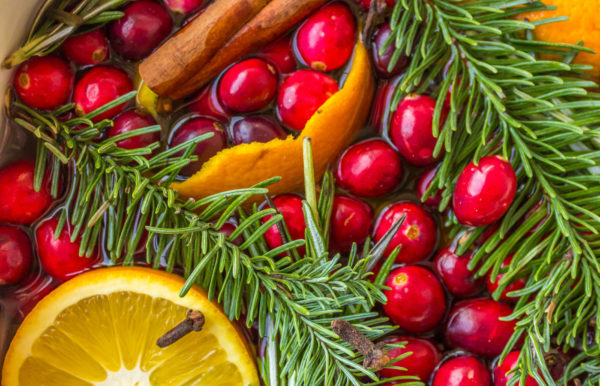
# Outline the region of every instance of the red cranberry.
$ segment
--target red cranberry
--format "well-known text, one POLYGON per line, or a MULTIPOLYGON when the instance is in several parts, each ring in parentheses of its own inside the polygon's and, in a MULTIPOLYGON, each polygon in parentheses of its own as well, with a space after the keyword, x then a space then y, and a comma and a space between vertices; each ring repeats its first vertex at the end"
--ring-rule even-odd
POLYGON ((295 130, 302 130, 308 121, 322 104, 334 94, 338 91, 338 84, 334 79, 324 74, 310 70, 299 70, 286 77, 282 82, 277 99, 277 112, 283 124, 295 130))
POLYGON ((217 97, 216 88, 214 84, 207 85, 196 95, 188 106, 188 111, 223 121, 229 119, 229 115, 217 97))
MULTIPOLYGON (((367 10, 371 7, 370 6, 372 0, 356 0, 358 4, 360 4, 363 8, 363 9, 367 10)), ((386 3, 389 8, 393 8, 395 5, 397 0, 386 0, 386 3)))
MULTIPOLYGON (((189 164, 181 170, 182 175, 191 175, 200 169, 204 163, 220 151, 226 147, 226 137, 225 132, 220 123, 213 119, 201 117, 197 117, 187 121, 172 133, 169 143, 169 147, 171 148, 180 144, 207 133, 215 133, 212 137, 198 143, 193 153, 198 157, 198 160, 189 164)), ((181 151, 179 155, 184 154, 181 151)))
POLYGON ((487 227, 486 228, 481 234, 476 241, 476 244, 479 246, 483 245, 486 241, 496 233, 500 227, 500 223, 496 222, 487 227))
POLYGON ((389 23, 386 23, 379 28, 375 34, 372 46, 372 53, 376 69, 381 77, 388 78, 400 74, 404 69, 407 63, 407 57, 403 54, 401 55, 396 64, 389 72, 388 68, 395 50, 395 47, 393 41, 381 55, 380 53, 382 48, 391 35, 392 33, 389 23))
POLYGON ((379 84, 374 97, 371 109, 370 120, 371 125, 375 128, 378 133, 382 133, 387 125, 389 111, 387 107, 391 104, 394 91, 393 83, 387 80, 382 80, 379 84))
POLYGON ((436 194, 427 198, 423 202, 423 197, 429 188, 437 172, 438 168, 432 168, 426 171, 421 175, 417 181, 416 187, 416 191, 417 195, 422 202, 426 205, 434 207, 438 207, 441 202, 442 198, 442 193, 444 189, 438 190, 436 194))
POLYGON ((296 68, 296 64, 293 52, 291 39, 288 37, 284 37, 270 44, 261 50, 258 54, 258 56, 264 59, 273 65, 281 75, 293 72, 296 68))
POLYGON ((346 63, 351 56, 356 42, 356 23, 352 13, 348 6, 340 2, 336 2, 325 6, 306 19, 306 20, 298 30, 296 40, 299 56, 310 67, 319 71, 330 71, 339 68, 346 63))
POLYGON ((10 226, 0 226, 0 286, 14 284, 22 280, 29 271, 33 261, 31 244, 27 233, 18 227, 10 226))
MULTIPOLYGON (((149 127, 157 124, 155 120, 150 116, 141 114, 133 110, 122 113, 114 119, 114 125, 108 129, 108 137, 113 137, 117 135, 122 134, 138 129, 149 127)), ((154 133, 139 135, 125 139, 116 142, 117 146, 126 149, 133 149, 146 147, 155 142, 160 141, 160 132, 154 132, 154 133)))
POLYGON ((31 275, 22 282, 12 295, 18 304, 18 315, 20 320, 23 320, 28 313, 34 308, 37 303, 56 288, 56 283, 48 276, 43 276, 39 273, 35 275, 31 275))
POLYGON ((398 202, 387 207, 380 215, 375 225, 374 238, 375 242, 381 240, 388 230, 405 214, 406 217, 398 232, 394 236, 385 252, 385 256, 389 256, 396 247, 401 246, 400 251, 396 259, 396 263, 413 263, 421 261, 429 257, 435 248, 437 237, 437 226, 431 215, 420 205, 410 202, 398 202))
POLYGON ((432 386, 489 386, 491 383, 490 373, 484 363, 472 356, 460 356, 449 359, 441 365, 436 372, 433 379, 432 386))
POLYGON ((40 191, 36 192, 33 187, 33 183, 35 168, 34 160, 23 160, 8 165, 0 169, 0 222, 14 223, 28 225, 38 219, 53 203, 53 199, 50 193, 50 179, 49 175, 45 175, 40 191))
POLYGON ((123 10, 124 16, 112 23, 109 28, 109 36, 113 49, 123 57, 130 60, 139 60, 149 55, 171 32, 173 25, 172 20, 168 12, 163 6, 156 2, 148 0, 137 0, 129 5, 123 10))
POLYGON ((478 166, 472 162, 463 170, 457 181, 453 198, 453 207, 457 218, 462 224, 474 226, 488 225, 500 219, 508 209, 515 196, 517 185, 516 175, 510 163, 499 156, 489 156, 481 158, 478 166))
POLYGON ((511 307, 503 303, 497 302, 487 298, 478 298, 458 302, 451 311, 446 328, 446 339, 449 345, 467 350, 475 354, 491 358, 501 354, 505 344, 514 332, 516 321, 502 321, 498 319, 510 315, 513 311, 511 307))
POLYGON ((443 288, 438 279, 428 270, 420 266, 408 265, 396 269, 391 272, 385 284, 391 290, 384 290, 388 302, 383 307, 385 313, 392 321, 403 329, 415 333, 422 333, 430 330, 437 326, 444 316, 446 305, 446 300, 443 288))
POLYGON ((339 186, 358 196, 365 197, 375 197, 387 194, 394 190, 402 181, 403 173, 403 167, 399 156, 395 150, 386 142, 380 139, 370 139, 354 144, 347 148, 341 156, 337 164, 336 171, 336 180, 339 186))
POLYGON ((218 92, 219 97, 225 107, 234 112, 252 112, 266 107, 276 94, 278 82, 277 74, 275 68, 263 60, 255 58, 251 58, 237 63, 226 71, 219 83, 218 92))
POLYGON ((449 292, 453 295, 459 297, 466 297, 474 295, 480 291, 483 285, 483 278, 475 279, 473 272, 467 268, 472 258, 472 254, 469 252, 460 256, 456 255, 452 248, 444 248, 438 255, 435 260, 434 267, 436 273, 440 276, 449 292))
POLYGON ((350 251, 353 242, 360 246, 370 234, 373 224, 373 212, 370 206, 365 202, 361 200, 343 195, 337 194, 334 198, 331 219, 331 242, 334 250, 344 253, 350 251))
POLYGON ((97 262, 99 257, 95 250, 90 257, 81 256, 79 252, 81 240, 79 236, 75 242, 70 241, 71 235, 70 224, 66 223, 58 238, 54 239, 54 235, 58 222, 57 218, 53 217, 41 223, 36 230, 36 247, 42 267, 47 274, 59 281, 65 281, 81 273, 90 269, 97 262))
POLYGON ((14 83, 15 90, 20 99, 26 104, 35 108, 47 110, 54 109, 62 105, 67 103, 71 94, 73 87, 74 74, 68 64, 63 60, 53 56, 46 56, 42 57, 34 56, 23 63, 18 67, 15 74, 14 83))
MULTIPOLYGON (((521 289, 525 288, 527 280, 524 278, 519 278, 515 280, 505 288, 499 299, 507 302, 517 302, 518 298, 514 297, 510 297, 507 295, 509 292, 521 290, 521 289)), ((499 286, 498 281, 505 275, 500 273, 492 283, 491 276, 491 272, 489 272, 487 276, 486 286, 489 293, 491 294, 495 292, 499 286)), ((511 253, 513 254, 508 255, 500 267, 504 268, 509 266, 515 253, 511 253)))
POLYGON ((400 376, 417 376, 422 382, 427 382, 435 368, 441 359, 441 353, 434 343, 427 339, 417 338, 406 336, 395 336, 384 340, 388 344, 397 344, 405 341, 404 348, 391 348, 388 352, 391 360, 401 355, 411 352, 411 355, 394 363, 393 366, 402 367, 407 370, 402 370, 390 368, 385 368, 379 372, 380 376, 386 378, 390 378, 400 376))
MULTIPOLYGON (((127 74, 123 71, 115 67, 109 66, 99 66, 93 68, 84 75, 76 84, 73 99, 73 101, 76 105, 76 111, 78 115, 85 115, 101 107, 119 97, 133 90, 133 85, 127 74)), ((94 122, 112 118, 124 109, 127 104, 123 103, 93 118, 94 122)))
MULTIPOLYGON (((224 234, 227 239, 237 228, 236 225, 230 222, 225 222, 221 228, 217 230, 217 232, 224 234)), ((243 243, 243 239, 242 236, 238 236, 237 238, 231 241, 234 244, 239 246, 243 243)))
POLYGON ((193 12, 201 8, 205 0, 164 0, 166 6, 172 11, 177 13, 188 14, 193 12))
MULTIPOLYGON (((306 226, 302 206, 302 197, 295 194, 283 194, 273 198, 273 203, 278 212, 282 214, 286 227, 292 240, 304 239, 306 226)), ((282 238, 276 225, 272 225, 264 234, 265 239, 270 249, 273 249, 282 245, 283 245, 282 238)), ((262 218, 263 223, 270 219, 273 216, 266 216, 262 218)))
MULTIPOLYGON (((426 166, 436 161, 437 158, 433 156, 434 149, 437 143, 437 139, 433 135, 433 118, 436 102, 435 100, 427 96, 423 95, 410 94, 401 100, 396 110, 393 114, 391 123, 390 138, 402 156, 410 163, 417 166, 426 166)), ((447 114, 447 108, 444 107, 440 119, 440 127, 442 126, 447 114)))
MULTIPOLYGON (((493 371, 494 381, 494 386, 507 386, 509 381, 512 377, 518 375, 512 374, 508 374, 517 367, 518 361, 520 355, 520 351, 511 351, 506 357, 502 363, 497 363, 493 371)), ((531 376, 527 376, 524 386, 538 386, 538 382, 531 376)), ((520 381, 515 384, 520 385, 520 381)))
POLYGON ((110 55, 108 41, 103 29, 95 29, 95 30, 78 35, 72 36, 65 40, 61 47, 62 51, 68 59, 81 66, 90 65, 97 65, 107 60, 110 55))
POLYGON ((288 135, 284 129, 280 126, 278 122, 267 116, 252 116, 242 118, 235 122, 232 127, 232 139, 234 144, 237 145, 242 143, 263 142, 261 143, 268 142, 276 138, 285 139, 288 135))

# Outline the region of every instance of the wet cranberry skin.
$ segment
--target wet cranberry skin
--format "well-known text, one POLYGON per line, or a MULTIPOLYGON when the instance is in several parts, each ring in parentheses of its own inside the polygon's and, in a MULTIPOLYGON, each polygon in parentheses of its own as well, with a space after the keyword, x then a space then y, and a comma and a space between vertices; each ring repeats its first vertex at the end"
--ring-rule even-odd
POLYGON ((478 164, 470 163, 461 173, 456 184, 453 197, 453 207, 457 218, 463 225, 479 226, 488 225, 500 219, 508 209, 516 194, 517 182, 515 173, 510 163, 499 156, 489 156, 481 158, 478 164))
POLYGON ((388 71, 388 67, 390 63, 395 50, 394 43, 390 44, 381 56, 380 51, 392 33, 389 23, 387 23, 380 27, 375 34, 372 46, 372 54, 375 66, 378 72, 381 77, 388 78, 400 74, 404 69, 407 63, 407 59, 405 55, 401 55, 396 64, 391 71, 388 71))
MULTIPOLYGON (((519 351, 513 351, 509 353, 501 364, 496 364, 496 365, 493 371, 494 379, 494 386, 507 386, 509 380, 513 377, 518 375, 508 373, 514 369, 517 365, 520 353, 519 351)), ((531 376, 527 376, 524 386, 538 386, 538 382, 531 376)), ((518 381, 516 385, 521 385, 518 381)))
POLYGON ((228 120, 231 116, 226 112, 224 107, 218 98, 216 91, 216 87, 212 84, 204 87, 193 99, 188 106, 188 111, 216 119, 222 121, 228 120))
POLYGON ((188 14, 193 12, 201 8, 205 0, 164 0, 165 4, 171 11, 184 14, 188 14))
POLYGON ((81 66, 90 65, 96 65, 104 62, 110 57, 109 44, 103 29, 96 29, 86 33, 72 36, 65 40, 61 47, 62 51, 68 59, 81 66))
POLYGON ((398 369, 386 368, 379 372, 380 377, 389 378, 400 376, 417 376, 422 382, 427 382, 435 368, 441 359, 441 353, 434 343, 427 339, 418 338, 406 336, 395 336, 384 340, 388 344, 397 344, 405 341, 404 348, 391 348, 388 352, 391 360, 407 352, 413 352, 410 356, 395 362, 393 366, 404 367, 407 371, 398 369))
POLYGON ((218 94, 221 101, 226 108, 234 112, 252 112, 266 107, 276 94, 278 81, 277 74, 275 68, 263 60, 255 58, 251 58, 240 62, 236 64, 227 70, 220 81, 218 88, 218 94))
MULTIPOLYGON (((217 232, 224 234, 227 239, 237 228, 236 225, 230 222, 225 222, 221 228, 217 230, 217 232)), ((238 236, 237 238, 231 241, 234 244, 239 246, 243 243, 243 239, 242 236, 238 236)))
MULTIPOLYGON (((520 290, 525 288, 527 280, 524 278, 518 278, 508 285, 502 293, 500 297, 500 300, 513 303, 517 302, 519 298, 517 297, 509 297, 507 294, 510 292, 520 290)), ((487 276, 486 286, 489 293, 491 294, 495 292, 499 286, 498 281, 505 275, 502 273, 498 274, 493 283, 491 277, 491 272, 489 272, 487 276)), ((508 255, 500 267, 504 268, 509 266, 515 253, 511 253, 513 254, 508 255)))
POLYGON ((491 377, 486 365, 473 356, 459 356, 450 359, 442 364, 438 369, 433 377, 432 386, 490 386, 491 382, 491 377))
POLYGON ((388 107, 391 103, 393 95, 394 88, 391 82, 387 80, 383 80, 378 85, 374 98, 370 114, 370 124, 376 129, 377 133, 382 134, 387 125, 387 117, 388 107))
MULTIPOLYGON (((437 143, 437 139, 433 135, 432 124, 436 101, 428 96, 422 95, 410 94, 401 100, 397 108, 392 117, 390 132, 390 137, 393 143, 406 161, 416 166, 426 166, 435 162, 437 158, 433 156, 434 149, 437 143)), ((446 119, 447 108, 443 107, 440 119, 440 129, 446 119)))
POLYGON ((297 48, 300 58, 310 67, 319 71, 331 71, 341 67, 346 63, 352 54, 356 40, 356 22, 351 11, 348 6, 340 2, 336 2, 325 6, 310 16, 306 20, 298 30, 296 37, 297 48))
POLYGON ((35 168, 34 160, 23 160, 8 165, 0 169, 0 206, 0 222, 28 225, 36 220, 50 207, 54 200, 50 193, 50 175, 45 176, 40 191, 36 192, 33 187, 33 183, 35 168))
POLYGON ((411 202, 404 201, 395 203, 386 208, 380 215, 376 223, 373 240, 377 242, 382 239, 388 230, 406 213, 406 217, 398 232, 394 235, 388 247, 385 251, 384 255, 389 256, 396 247, 401 245, 401 249, 396 259, 396 263, 414 263, 427 259, 432 253, 435 247, 437 238, 437 226, 431 215, 421 206, 411 202))
POLYGON ((293 72, 296 68, 296 62, 294 56, 291 39, 288 37, 283 37, 267 46, 258 53, 258 56, 267 61, 275 67, 279 74, 285 74, 293 72))
POLYGON ((281 85, 277 98, 277 112, 283 124, 294 130, 302 130, 308 121, 323 103, 338 91, 338 85, 335 80, 327 75, 311 70, 300 70, 291 74, 284 79, 281 85))
POLYGON ((147 0, 137 0, 129 5, 123 10, 124 16, 109 25, 109 39, 114 50, 126 59, 133 60, 139 60, 149 55, 171 32, 173 25, 172 20, 168 12, 163 6, 156 2, 147 0))
POLYGON ((19 228, 14 226, 0 226, 0 286, 5 285, 9 285, 17 283, 25 277, 31 268, 33 259, 33 254, 30 240, 26 232, 19 228))
POLYGON ((72 92, 73 88, 74 74, 66 61, 53 56, 46 56, 42 57, 34 56, 23 63, 17 68, 14 79, 14 87, 17 94, 24 103, 32 107, 44 110, 51 110, 67 103, 72 92))
POLYGON ((403 169, 401 160, 397 152, 386 141, 379 139, 370 139, 354 144, 347 148, 338 161, 336 169, 336 180, 339 186, 360 197, 376 197, 384 195, 391 192, 401 183, 403 175, 403 169))
MULTIPOLYGON (((306 226, 304 216, 302 209, 302 197, 295 194, 283 194, 273 198, 273 203, 278 212, 282 214, 288 231, 292 240, 304 239, 306 226)), ((283 245, 282 238, 276 225, 272 225, 264 234, 265 239, 270 249, 273 249, 282 245, 283 245)), ((263 224, 273 216, 269 215, 262 218, 263 224)), ((303 246, 300 250, 305 251, 303 246)))
POLYGON ((285 139, 288 135, 286 131, 280 126, 278 122, 267 116, 252 116, 248 117, 245 117, 235 122, 232 127, 232 139, 234 144, 259 142, 263 143, 268 142, 276 138, 285 139))
POLYGON ((454 253, 453 248, 445 248, 437 256, 434 263, 434 268, 436 272, 441 278, 451 294, 458 297, 467 297, 477 294, 483 287, 484 278, 475 279, 472 271, 468 269, 468 265, 472 258, 470 251, 463 255, 459 256, 454 253))
MULTIPOLYGON (((85 115, 101 107, 119 97, 133 90, 133 83, 125 72, 113 66, 98 66, 91 69, 76 83, 73 97, 73 101, 76 105, 75 109, 78 115, 85 115)), ((125 109, 126 103, 123 103, 93 118, 93 122, 98 122, 104 119, 110 119, 125 109)))
POLYGON ((365 202, 359 199, 339 194, 334 196, 331 220, 331 237, 332 249, 343 253, 349 251, 354 242, 360 247, 369 235, 373 226, 373 212, 370 206, 365 202))
POLYGON ((396 324, 405 330, 414 333, 421 333, 431 330, 436 327, 443 317, 446 309, 446 298, 441 284, 434 274, 425 268, 413 265, 408 265, 396 269, 391 272, 385 284, 391 290, 383 290, 388 302, 383 307, 385 314, 396 324))
POLYGON ((449 316, 445 333, 447 342, 450 346, 464 349, 487 358, 493 358, 501 353, 506 343, 513 333, 517 321, 500 321, 499 318, 510 315, 513 311, 511 307, 503 303, 497 302, 487 298, 478 298, 463 301, 456 303, 449 316))
POLYGON ((81 273, 90 269, 98 261, 99 257, 96 250, 92 253, 91 257, 80 256, 79 251, 81 239, 79 236, 74 243, 70 241, 71 233, 69 223, 65 225, 57 240, 53 236, 58 223, 58 219, 53 217, 41 223, 36 230, 36 247, 42 267, 46 273, 55 279, 61 282, 65 281, 81 273))
MULTIPOLYGON (((202 168, 203 163, 207 161, 221 150, 226 147, 226 137, 225 132, 219 122, 210 118, 198 117, 188 121, 174 131, 169 142, 169 148, 173 147, 204 134, 209 133, 215 133, 212 137, 198 143, 193 153, 194 155, 198 156, 198 160, 191 163, 182 169, 181 174, 187 176, 191 175, 202 168)), ((181 151, 179 155, 184 154, 181 151)))
POLYGON ((425 205, 437 208, 441 202, 442 198, 442 193, 444 189, 439 190, 435 195, 431 195, 423 201, 423 197, 429 188, 437 172, 438 168, 436 167, 430 169, 426 171, 421 175, 417 181, 416 188, 416 193, 420 200, 425 205))
MULTIPOLYGON (((155 120, 149 115, 143 115, 133 110, 130 110, 122 113, 114 119, 114 125, 108 129, 108 137, 113 137, 117 135, 126 133, 133 130, 149 127, 157 124, 155 120)), ((116 142, 117 146, 126 149, 133 149, 145 147, 155 142, 160 141, 160 133, 158 132, 148 134, 140 135, 121 140, 116 142)))

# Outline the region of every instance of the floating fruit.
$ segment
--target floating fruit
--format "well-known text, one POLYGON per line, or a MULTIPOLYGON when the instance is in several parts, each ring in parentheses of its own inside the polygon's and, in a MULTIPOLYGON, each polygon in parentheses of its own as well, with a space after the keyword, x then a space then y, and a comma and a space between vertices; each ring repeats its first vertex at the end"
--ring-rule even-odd
POLYGON ((459 256, 452 250, 455 248, 445 248, 437 256, 434 263, 434 268, 436 272, 441 278, 451 294, 458 297, 467 297, 477 294, 482 289, 484 280, 483 278, 475 278, 473 272, 469 270, 468 265, 472 258, 472 254, 469 252, 459 256))
MULTIPOLYGON (((520 351, 512 351, 507 355, 502 363, 497 363, 493 370, 494 380, 494 386, 507 386, 510 379, 517 375, 510 373, 510 372, 517 367, 518 361, 520 355, 520 351)), ((525 382, 524 386, 539 386, 538 382, 531 376, 527 376, 525 382)), ((517 381, 516 385, 521 385, 521 383, 517 381)))
POLYGON ((229 113, 225 111, 225 109, 217 95, 216 87, 212 84, 209 84, 199 91, 187 107, 189 111, 201 115, 213 118, 217 120, 229 120, 229 113))
POLYGON ((435 195, 431 195, 423 201, 423 197, 429 188, 439 168, 435 167, 428 170, 421 174, 417 181, 416 186, 416 193, 421 202, 426 205, 437 208, 441 202, 442 198, 442 193, 444 189, 438 190, 435 195))
POLYGON ((199 383, 209 385, 260 386, 257 370, 245 340, 216 304, 209 302, 204 291, 195 285, 185 297, 178 296, 185 279, 153 269, 128 267, 98 269, 79 276, 62 285, 39 303, 19 328, 5 358, 2 376, 4 385, 41 385, 52 379, 56 385, 103 384, 137 384, 154 385, 199 383), (156 344, 157 339, 184 319, 189 309, 202 312, 205 322, 201 332, 192 332, 165 348, 159 348, 156 344))
POLYGON ((485 364, 473 356, 457 356, 445 361, 438 369, 435 374, 432 382, 432 386, 489 386, 491 382, 490 374, 485 364))
POLYGON ((276 93, 278 81, 276 69, 268 63, 261 59, 252 58, 241 61, 234 65, 225 72, 218 85, 218 94, 221 101, 226 108, 234 112, 250 112, 262 109, 273 99, 276 93))
MULTIPOLYGON (((237 229, 236 225, 230 222, 225 222, 222 227, 217 230, 217 232, 221 233, 228 237, 237 229)), ((239 246, 243 243, 243 239, 242 236, 239 236, 235 239, 230 241, 234 244, 239 246)))
MULTIPOLYGON (((302 197, 295 194, 283 194, 273 198, 273 203, 277 211, 282 214, 287 230, 292 240, 304 239, 306 225, 304 215, 302 208, 302 197)), ((277 225, 273 225, 264 234, 265 239, 270 249, 273 249, 282 245, 283 245, 283 240, 278 228, 277 225)), ((262 218, 263 223, 269 220, 273 216, 269 215, 262 218)))
POLYGON ((508 209, 516 194, 517 183, 515 173, 510 163, 500 156, 488 156, 480 159, 479 164, 469 163, 459 176, 455 187, 453 199, 453 207, 457 218, 462 224, 474 226, 488 225, 500 219, 508 209))
MULTIPOLYGON (((500 296, 500 300, 514 303, 518 301, 518 297, 510 297, 507 295, 509 292, 521 290, 521 289, 525 288, 527 282, 525 278, 521 277, 516 279, 505 288, 500 296)), ((490 271, 487 276, 486 285, 487 289, 490 294, 494 293, 497 289, 499 287, 498 282, 505 274, 499 274, 492 282, 491 275, 490 271)), ((501 266, 503 269, 509 266, 515 253, 512 253, 506 257, 501 266)))
POLYGON ((391 360, 399 356, 411 352, 410 356, 395 362, 393 366, 403 367, 401 369, 385 368, 379 372, 380 376, 387 378, 402 376, 417 376, 422 382, 427 382, 435 368, 441 359, 441 353, 434 343, 427 339, 418 338, 406 336, 396 336, 385 339, 385 344, 396 344, 404 342, 404 347, 392 348, 388 351, 391 360))
POLYGON ((147 56, 171 33, 173 24, 172 20, 168 12, 162 5, 157 2, 146 0, 136 0, 123 9, 124 15, 119 19, 111 23, 108 31, 111 44, 114 50, 126 59, 134 60, 138 60, 147 56))
POLYGON ((14 87, 17 94, 24 103, 35 108, 47 110, 54 109, 68 102, 70 96, 73 89, 74 74, 68 64, 63 60, 53 56, 34 56, 23 63, 16 69, 14 80, 14 87))
MULTIPOLYGON (((113 126, 109 128, 107 135, 109 137, 113 137, 117 135, 126 133, 133 130, 149 127, 157 124, 151 116, 141 114, 133 110, 132 110, 121 113, 114 120, 113 126)), ((116 144, 120 147, 126 149, 133 149, 146 147, 155 142, 160 141, 160 132, 155 132, 153 133, 139 135, 117 141, 116 144)))
POLYGON ((365 121, 367 116, 373 91, 373 82, 370 64, 366 48, 360 42, 356 47, 351 68, 345 80, 343 87, 326 101, 309 120, 297 139, 289 136, 284 140, 276 139, 266 143, 242 144, 223 150, 203 165, 200 171, 184 182, 173 184, 173 188, 177 190, 181 196, 198 198, 228 190, 252 186, 274 176, 281 176, 282 180, 268 188, 273 195, 298 190, 303 184, 303 167, 301 162, 303 151, 302 141, 306 136, 311 138, 314 157, 316 178, 320 178, 326 169, 349 144, 365 121))
POLYGON ((9 285, 17 283, 25 277, 31 268, 33 259, 33 254, 29 237, 25 231, 15 226, 0 226, 0 287, 4 285, 9 285))
POLYGON ((344 151, 337 163, 336 170, 336 181, 339 186, 358 196, 365 197, 377 197, 391 192, 399 185, 402 180, 403 174, 403 168, 400 158, 395 150, 388 143, 381 139, 369 139, 364 141, 354 144, 344 151))
POLYGON ((370 119, 370 123, 375 129, 378 134, 382 134, 387 127, 390 110, 388 108, 392 102, 395 87, 393 82, 389 80, 381 80, 378 85, 371 109, 370 119))
POLYGON ((332 249, 343 253, 349 251, 353 243, 356 243, 359 248, 362 245, 371 232, 373 225, 373 212, 369 204, 359 199, 340 194, 336 194, 334 197, 331 219, 331 239, 332 249))
POLYGON ((296 63, 293 51, 291 38, 287 37, 283 37, 268 45, 260 51, 257 55, 272 64, 277 70, 280 75, 293 72, 296 68, 296 63))
POLYGON ((81 66, 90 65, 96 65, 102 63, 108 59, 110 55, 108 40, 103 29, 99 28, 82 34, 72 36, 65 40, 61 47, 62 51, 68 59, 81 66))
MULTIPOLYGON (((76 83, 72 101, 76 104, 75 110, 78 115, 83 115, 91 112, 101 107, 119 97, 133 90, 133 83, 125 72, 118 68, 111 66, 98 66, 91 69, 76 83)), ((126 104, 124 103, 104 112, 92 119, 95 123, 104 119, 110 119, 119 113, 124 110, 126 104)))
POLYGON ((205 0, 165 0, 164 2, 167 7, 172 11, 178 13, 185 14, 189 14, 201 8, 205 0))
POLYGON ((441 284, 434 274, 425 268, 414 265, 408 265, 396 269, 391 272, 385 284, 391 290, 384 290, 387 300, 383 308, 386 315, 396 324, 406 331, 417 333, 421 333, 432 330, 442 319, 445 313, 446 305, 446 298, 441 284))
POLYGON ((421 261, 429 257, 435 249, 437 237, 437 227, 435 222, 431 215, 420 205, 407 201, 403 201, 391 205, 384 209, 376 222, 373 239, 376 242, 382 239, 388 230, 404 215, 407 216, 398 231, 393 237, 390 243, 385 251, 384 256, 388 256, 396 247, 401 246, 400 251, 396 258, 396 263, 413 263, 421 261))
POLYGON ((0 169, 0 212, 0 222, 29 225, 39 218, 52 204, 54 200, 50 193, 50 179, 48 174, 44 176, 40 191, 36 192, 33 186, 35 167, 33 160, 26 159, 7 165, 0 169))
POLYGON ((232 126, 232 140, 235 145, 243 143, 248 143, 259 142, 263 143, 268 142, 276 138, 285 139, 288 134, 275 120, 267 116, 248 116, 235 121, 232 126))
POLYGON ((387 78, 400 74, 404 69, 407 63, 407 58, 403 53, 399 58, 393 68, 388 72, 388 68, 395 50, 394 43, 390 44, 381 54, 381 49, 390 37, 392 33, 389 23, 386 23, 377 30, 374 36, 372 47, 372 55, 374 63, 379 75, 382 77, 387 78))

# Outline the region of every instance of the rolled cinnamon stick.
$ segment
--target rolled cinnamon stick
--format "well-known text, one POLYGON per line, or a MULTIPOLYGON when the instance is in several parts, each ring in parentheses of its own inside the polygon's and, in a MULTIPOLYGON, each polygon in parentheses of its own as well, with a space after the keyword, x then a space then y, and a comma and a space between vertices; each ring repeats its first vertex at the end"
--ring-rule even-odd
POLYGON ((172 96, 177 87, 188 81, 192 76, 211 60, 214 55, 249 21, 272 0, 218 0, 213 3, 200 15, 193 20, 176 34, 170 38, 160 47, 140 64, 139 69, 140 75, 144 82, 157 94, 163 96, 172 96))

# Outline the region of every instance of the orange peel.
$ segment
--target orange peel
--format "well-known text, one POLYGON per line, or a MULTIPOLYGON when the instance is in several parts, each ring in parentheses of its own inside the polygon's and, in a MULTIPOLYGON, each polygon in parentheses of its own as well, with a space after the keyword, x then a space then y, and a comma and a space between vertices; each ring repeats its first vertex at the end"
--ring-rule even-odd
POLYGON ((302 186, 304 179, 302 158, 303 150, 303 138, 311 137, 316 179, 320 178, 330 163, 334 162, 337 157, 352 141, 367 119, 371 101, 374 91, 374 79, 368 51, 360 41, 355 47, 351 65, 342 88, 328 99, 307 122, 304 129, 296 139, 289 135, 286 139, 275 139, 265 143, 241 144, 221 151, 204 164, 200 170, 185 181, 173 183, 171 187, 183 197, 198 199, 228 190, 250 187, 275 176, 280 176, 282 180, 268 187, 272 195, 299 190, 302 186))

